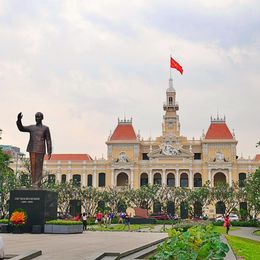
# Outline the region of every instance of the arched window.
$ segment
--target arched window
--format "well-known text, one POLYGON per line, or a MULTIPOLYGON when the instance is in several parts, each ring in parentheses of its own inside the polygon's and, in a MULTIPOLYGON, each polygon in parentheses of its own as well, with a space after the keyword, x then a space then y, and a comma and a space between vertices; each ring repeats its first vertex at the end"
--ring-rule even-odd
POLYGON ((122 172, 118 174, 117 177, 117 186, 127 186, 128 184, 128 175, 124 172, 122 172))
POLYGON ((169 105, 172 105, 173 101, 172 97, 169 97, 169 105))
POLYGON ((159 173, 155 173, 154 178, 154 185, 161 185, 161 174, 159 173))
POLYGON ((148 177, 147 173, 142 173, 140 177, 140 186, 143 186, 148 185, 148 177))
POLYGON ((117 211, 120 212, 126 212, 127 206, 125 202, 126 201, 119 201, 117 204, 117 211))
POLYGON ((180 187, 188 187, 188 177, 187 173, 182 173, 180 179, 180 187))
POLYGON ((220 214, 224 215, 225 213, 225 205, 223 201, 218 201, 215 206, 216 208, 216 214, 220 214))
POLYGON ((80 187, 81 183, 81 175, 77 174, 74 174, 73 177, 72 181, 73 179, 73 185, 78 186, 76 187, 80 187))
POLYGON ((97 186, 101 187, 105 187, 105 173, 99 173, 99 183, 98 181, 99 185, 97 186))
POLYGON ((167 176, 167 186, 172 187, 176 186, 175 185, 175 177, 173 173, 169 173, 167 176))
POLYGON ((202 178, 200 173, 196 173, 194 176, 194 187, 202 187, 202 178))
POLYGON ((54 184, 55 182, 56 176, 53 174, 49 174, 48 177, 48 183, 50 184, 54 184))
POLYGON ((99 210, 103 211, 105 208, 105 201, 101 200, 99 201, 98 202, 98 210, 99 210))
POLYGON ((218 184, 222 183, 226 183, 226 177, 224 173, 220 172, 219 172, 215 174, 214 177, 214 186, 216 186, 218 184))
POLYGON ((175 214, 175 207, 174 202, 170 201, 168 201, 167 206, 167 213, 171 215, 172 216, 176 215, 175 214))
POLYGON ((62 174, 61 177, 61 183, 65 183, 66 181, 66 174, 62 174))
POLYGON ((240 215, 242 220, 246 220, 248 215, 247 204, 247 202, 240 202, 239 205, 240 211, 240 215))
POLYGON ((93 175, 89 174, 87 176, 87 185, 88 187, 92 187, 92 176, 93 175))
POLYGON ((244 173, 239 173, 239 187, 244 187, 245 186, 246 174, 244 173))
POLYGON ((202 215, 202 206, 201 202, 197 201, 196 201, 193 206, 194 206, 194 217, 197 218, 201 217, 202 215))
POLYGON ((188 217, 188 204, 185 202, 181 202, 180 207, 180 213, 181 219, 187 219, 188 217))
POLYGON ((160 213, 161 211, 161 206, 160 202, 154 202, 153 207, 153 213, 160 213))

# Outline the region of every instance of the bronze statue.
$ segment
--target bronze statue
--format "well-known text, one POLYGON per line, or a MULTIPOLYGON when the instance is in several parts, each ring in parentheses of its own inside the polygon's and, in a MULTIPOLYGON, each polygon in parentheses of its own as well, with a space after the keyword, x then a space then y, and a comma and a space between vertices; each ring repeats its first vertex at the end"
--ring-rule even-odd
POLYGON ((42 112, 36 112, 35 117, 36 125, 24 126, 21 121, 23 116, 21 112, 17 115, 17 125, 18 129, 22 132, 30 132, 30 139, 27 148, 27 150, 30 154, 31 176, 32 176, 32 186, 35 188, 39 188, 42 177, 42 172, 43 166, 44 156, 46 152, 46 143, 47 147, 48 159, 51 159, 52 150, 51 135, 48 127, 42 124, 43 116, 42 112))

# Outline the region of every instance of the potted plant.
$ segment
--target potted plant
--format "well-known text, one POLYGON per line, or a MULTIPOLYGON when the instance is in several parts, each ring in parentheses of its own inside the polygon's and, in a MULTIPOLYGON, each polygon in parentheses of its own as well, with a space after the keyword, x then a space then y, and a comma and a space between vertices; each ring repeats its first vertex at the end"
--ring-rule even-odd
POLYGON ((25 226, 27 218, 27 214, 25 210, 21 208, 19 208, 14 210, 10 218, 10 221, 13 227, 13 233, 22 233, 22 229, 24 225, 25 226))

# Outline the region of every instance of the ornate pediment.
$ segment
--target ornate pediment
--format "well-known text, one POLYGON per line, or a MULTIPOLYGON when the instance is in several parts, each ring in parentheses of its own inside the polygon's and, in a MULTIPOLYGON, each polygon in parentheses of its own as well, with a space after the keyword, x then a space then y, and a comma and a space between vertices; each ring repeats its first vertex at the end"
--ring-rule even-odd
POLYGON ((120 152, 118 156, 114 161, 115 163, 124 164, 129 162, 130 161, 128 157, 125 152, 120 152))
POLYGON ((170 140, 165 139, 159 146, 159 148, 153 150, 148 154, 149 158, 191 158, 194 156, 193 153, 188 150, 182 148, 182 146, 175 140, 170 139, 170 140))

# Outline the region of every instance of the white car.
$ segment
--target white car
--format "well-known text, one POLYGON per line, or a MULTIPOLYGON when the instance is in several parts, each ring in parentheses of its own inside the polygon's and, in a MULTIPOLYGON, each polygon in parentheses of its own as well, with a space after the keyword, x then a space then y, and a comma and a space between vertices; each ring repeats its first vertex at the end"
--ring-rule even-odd
MULTIPOLYGON (((232 221, 238 221, 239 219, 237 214, 230 213, 229 216, 229 220, 232 221)), ((224 217, 222 215, 217 217, 216 216, 215 221, 224 221, 224 217)))

